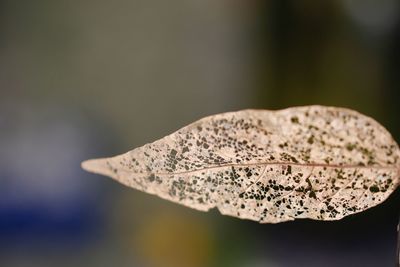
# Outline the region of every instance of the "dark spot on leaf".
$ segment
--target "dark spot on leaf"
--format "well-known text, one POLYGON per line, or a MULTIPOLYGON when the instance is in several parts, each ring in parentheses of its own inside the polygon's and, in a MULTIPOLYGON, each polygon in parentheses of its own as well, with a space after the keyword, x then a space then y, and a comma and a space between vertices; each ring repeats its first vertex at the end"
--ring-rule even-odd
POLYGON ((346 143, 346 148, 348 151, 352 151, 356 146, 355 144, 348 143, 347 145, 346 143))
POLYGON ((370 187, 369 190, 374 193, 379 192, 380 191, 378 186, 374 185, 370 187))
POLYGON ((175 149, 172 149, 170 153, 171 156, 174 157, 176 156, 177 152, 175 149))
POLYGON ((155 179, 155 175, 153 174, 151 174, 148 178, 150 182, 153 182, 155 179))
POLYGON ((294 123, 299 123, 299 120, 297 116, 293 116, 291 119, 291 122, 294 123))

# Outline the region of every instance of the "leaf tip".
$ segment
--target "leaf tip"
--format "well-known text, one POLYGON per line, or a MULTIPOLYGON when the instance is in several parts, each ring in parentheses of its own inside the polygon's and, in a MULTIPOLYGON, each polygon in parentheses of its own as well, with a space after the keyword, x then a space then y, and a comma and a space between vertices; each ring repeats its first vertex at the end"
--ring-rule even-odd
POLYGON ((91 160, 86 160, 81 163, 81 168, 88 172, 106 175, 109 175, 111 171, 110 168, 110 167, 107 163, 107 159, 89 159, 91 160))
POLYGON ((94 169, 95 164, 95 160, 91 159, 92 160, 86 160, 82 162, 81 163, 81 168, 86 171, 89 172, 93 172, 95 168, 94 169))

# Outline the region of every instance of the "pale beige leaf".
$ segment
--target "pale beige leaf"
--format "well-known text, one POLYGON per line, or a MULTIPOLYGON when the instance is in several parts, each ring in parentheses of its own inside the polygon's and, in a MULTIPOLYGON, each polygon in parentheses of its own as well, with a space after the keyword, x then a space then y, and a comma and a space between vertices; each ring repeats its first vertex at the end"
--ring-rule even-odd
POLYGON ((337 220, 347 215, 359 212, 381 203, 397 188, 399 182, 400 156, 399 147, 388 132, 374 120, 350 109, 319 106, 305 106, 276 111, 258 110, 246 110, 215 115, 201 119, 153 143, 148 144, 116 157, 84 161, 82 167, 91 172, 107 175, 128 186, 203 211, 216 207, 224 214, 265 223, 274 223, 301 218, 308 218, 322 220, 337 220))

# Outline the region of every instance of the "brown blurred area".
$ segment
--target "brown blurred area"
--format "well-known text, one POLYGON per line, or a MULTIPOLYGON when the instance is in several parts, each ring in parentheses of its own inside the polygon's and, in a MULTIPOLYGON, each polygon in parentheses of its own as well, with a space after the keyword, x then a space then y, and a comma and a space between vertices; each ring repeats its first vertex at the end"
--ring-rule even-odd
POLYGON ((162 137, 203 116, 247 108, 279 109, 291 106, 318 104, 349 107, 375 118, 391 132, 396 140, 400 140, 399 89, 400 2, 395 0, 290 1, 286 0, 252 1, 185 1, 133 0, 99 1, 0 0, 0 266, 14 267, 47 266, 242 267, 275 266, 394 266, 395 258, 399 193, 394 194, 380 206, 337 222, 322 222, 303 220, 275 225, 264 225, 223 216, 216 211, 201 213, 122 186, 108 178, 85 173, 79 167, 83 159, 118 154, 162 137))

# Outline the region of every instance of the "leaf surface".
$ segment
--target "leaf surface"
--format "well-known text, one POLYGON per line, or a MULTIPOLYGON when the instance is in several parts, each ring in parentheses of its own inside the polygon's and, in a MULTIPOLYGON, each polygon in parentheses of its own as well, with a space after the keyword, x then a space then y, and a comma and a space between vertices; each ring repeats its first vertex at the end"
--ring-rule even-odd
POLYGON ((82 165, 85 170, 109 176, 128 186, 198 210, 205 211, 215 207, 223 214, 264 223, 276 223, 301 218, 307 218, 321 220, 336 220, 348 215, 362 211, 383 202, 399 185, 400 150, 388 131, 371 118, 349 109, 319 106, 304 106, 275 111, 261 110, 246 110, 215 115, 201 119, 159 140, 114 157, 84 161, 82 165))

